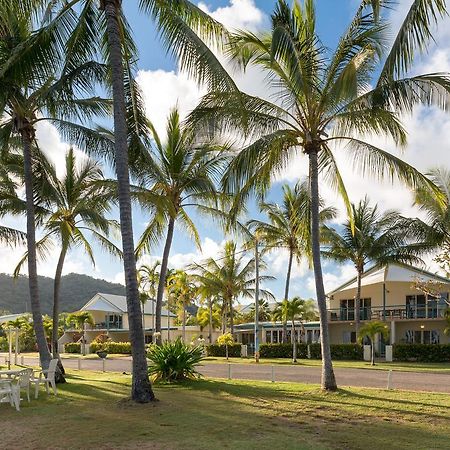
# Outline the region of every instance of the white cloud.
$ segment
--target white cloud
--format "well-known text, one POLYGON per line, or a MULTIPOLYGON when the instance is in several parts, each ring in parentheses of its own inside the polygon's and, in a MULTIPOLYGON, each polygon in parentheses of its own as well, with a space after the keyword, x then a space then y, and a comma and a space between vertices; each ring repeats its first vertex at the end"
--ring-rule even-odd
MULTIPOLYGON (((325 292, 329 292, 355 276, 355 268, 351 263, 348 263, 337 266, 338 270, 333 272, 325 270, 323 272, 323 278, 324 282, 325 292)), ((310 291, 315 293, 315 280, 313 276, 312 276, 307 279, 307 285, 310 291)), ((324 265, 324 269, 327 267, 324 265)))

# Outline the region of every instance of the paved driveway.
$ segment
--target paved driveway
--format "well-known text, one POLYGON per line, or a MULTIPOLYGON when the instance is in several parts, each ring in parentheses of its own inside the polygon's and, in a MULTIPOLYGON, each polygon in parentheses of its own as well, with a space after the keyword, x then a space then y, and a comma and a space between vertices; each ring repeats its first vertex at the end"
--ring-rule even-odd
MULTIPOLYGON (((261 364, 261 365, 238 364, 204 363, 199 371, 206 377, 223 378, 228 378, 230 369, 232 379, 261 380, 271 381, 273 375, 275 381, 284 381, 306 383, 320 383, 321 367, 314 367, 261 364)), ((390 387, 396 389, 450 393, 450 374, 418 372, 410 372, 392 371, 390 387)), ((382 370, 359 369, 349 368, 334 368, 338 386, 345 386, 387 388, 389 372, 382 370)), ((64 364, 67 368, 99 371, 103 368, 101 359, 64 359, 64 364)), ((131 372, 131 358, 125 358, 105 359, 105 371, 131 372)), ((24 357, 24 364, 37 365, 37 358, 24 357)), ((0 357, 0 365, 4 358, 0 357)))

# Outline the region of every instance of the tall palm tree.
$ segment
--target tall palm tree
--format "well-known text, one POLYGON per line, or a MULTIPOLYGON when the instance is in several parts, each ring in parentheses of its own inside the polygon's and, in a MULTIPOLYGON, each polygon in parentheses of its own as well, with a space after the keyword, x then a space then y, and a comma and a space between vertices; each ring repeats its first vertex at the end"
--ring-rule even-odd
POLYGON ((208 307, 200 307, 197 312, 197 317, 196 315, 197 322, 201 330, 207 326, 208 326, 208 342, 212 345, 212 336, 213 330, 220 328, 221 324, 221 313, 219 305, 212 306, 212 302, 208 301, 208 307))
MULTIPOLYGON (((269 222, 254 220, 250 221, 250 225, 258 230, 268 251, 275 249, 288 249, 288 261, 284 294, 284 299, 288 299, 293 258, 299 263, 304 256, 310 261, 312 257, 311 246, 311 198, 308 179, 296 184, 293 189, 288 185, 283 185, 283 201, 281 205, 270 203, 261 203, 260 209, 268 215, 269 222)), ((323 203, 320 199, 321 209, 319 213, 321 224, 331 219, 336 215, 336 210, 331 207, 323 207, 323 203)), ((283 320, 283 342, 287 342, 287 322, 283 320)))
POLYGON ((417 52, 424 51, 432 37, 431 30, 446 11, 444 0, 414 0, 391 46, 387 47, 386 32, 392 33, 392 26, 386 21, 387 11, 391 4, 380 0, 362 0, 352 20, 333 51, 325 47, 316 30, 315 0, 295 1, 290 8, 287 0, 278 0, 271 18, 271 29, 269 33, 238 32, 233 36, 229 51, 230 56, 244 66, 256 65, 267 74, 268 91, 276 92, 276 101, 272 102, 232 90, 212 92, 206 95, 189 119, 200 128, 211 130, 212 124, 221 132, 237 131, 253 141, 234 159, 224 179, 225 187, 238 193, 237 203, 254 191, 264 194, 270 186, 271 178, 293 163, 293 158, 303 154, 309 161, 309 171, 311 195, 311 245, 317 297, 321 323, 322 365, 322 389, 335 390, 336 384, 331 359, 325 295, 320 254, 319 187, 319 172, 341 193, 349 211, 348 195, 336 161, 336 153, 346 152, 361 175, 373 174, 380 178, 398 178, 411 187, 433 188, 429 180, 401 159, 366 141, 368 135, 379 135, 393 139, 397 145, 406 145, 406 133, 401 122, 401 115, 412 110, 417 105, 435 105, 445 109, 449 99, 450 77, 446 74, 408 75, 417 52))
POLYGON ((173 296, 176 300, 178 308, 181 312, 182 320, 182 338, 183 342, 186 342, 186 308, 194 303, 197 292, 197 288, 193 282, 192 277, 186 272, 182 270, 177 270, 170 276, 169 285, 169 295, 173 296))
MULTIPOLYGON (((94 266, 95 264, 94 254, 90 241, 93 241, 113 255, 121 258, 121 251, 108 238, 112 231, 118 230, 117 222, 106 217, 111 210, 112 200, 115 195, 115 191, 111 189, 109 184, 102 184, 103 176, 99 163, 85 157, 81 160, 76 157, 72 147, 65 156, 65 172, 62 177, 58 177, 56 167, 41 153, 36 165, 40 172, 35 178, 35 198, 39 207, 44 236, 37 242, 37 250, 43 249, 43 254, 56 239, 60 248, 54 279, 53 300, 53 311, 52 315, 53 325, 52 345, 53 357, 59 359, 58 340, 58 328, 60 309, 60 288, 62 274, 66 257, 71 250, 77 247, 82 247, 94 266)), ((17 277, 28 256, 26 252, 15 269, 13 276, 17 277)))
MULTIPOLYGON (((234 332, 234 303, 240 298, 250 298, 254 296, 255 286, 255 259, 251 258, 247 260, 242 253, 237 250, 236 242, 231 241, 226 242, 222 253, 217 260, 213 258, 209 258, 201 264, 194 263, 190 268, 195 271, 194 279, 208 291, 209 296, 213 296, 220 297, 223 302, 223 315, 227 314, 229 318, 229 327, 232 335, 234 332)), ((261 289, 260 293, 263 298, 273 299, 273 295, 269 291, 261 289)), ((273 279, 271 276, 259 275, 259 282, 263 281, 273 279)), ((265 262, 260 262, 260 269, 266 269, 265 262)))
POLYGON ((104 147, 103 139, 98 139, 92 130, 75 122, 84 118, 88 120, 98 115, 105 115, 109 109, 109 102, 97 97, 81 98, 90 95, 103 79, 105 74, 104 66, 80 54, 77 59, 68 64, 64 54, 65 45, 46 30, 35 30, 36 18, 33 8, 36 2, 18 2, 3 2, 0 6, 0 113, 3 119, 0 125, 0 145, 2 149, 21 149, 23 156, 23 168, 26 203, 28 265, 29 286, 34 326, 41 364, 47 369, 51 356, 46 342, 40 306, 36 262, 35 212, 33 194, 33 166, 35 162, 36 144, 36 128, 39 122, 46 121, 55 125, 69 141, 75 141, 82 147, 90 146, 95 143, 99 150, 104 147))
POLYGON ((383 336, 386 340, 389 336, 389 331, 388 327, 385 322, 377 321, 370 321, 363 325, 359 330, 358 337, 358 341, 361 342, 367 337, 371 340, 371 366, 375 365, 375 341, 378 335, 383 336))
POLYGON ((176 224, 180 224, 194 239, 198 247, 200 247, 200 239, 194 223, 190 216, 190 211, 220 219, 224 216, 218 209, 222 195, 217 189, 222 173, 230 159, 229 154, 221 147, 208 142, 204 143, 199 140, 195 133, 181 124, 178 112, 175 108, 170 114, 167 123, 166 138, 163 142, 153 127, 152 134, 155 146, 149 149, 149 157, 142 167, 142 174, 139 178, 139 186, 133 188, 133 195, 143 208, 154 212, 137 245, 138 256, 144 251, 150 251, 157 241, 166 233, 156 300, 156 332, 161 332, 161 313, 164 290, 166 285, 167 267, 176 224))
POLYGON ((413 264, 424 264, 419 255, 428 249, 428 245, 415 242, 411 232, 415 221, 408 220, 395 211, 380 212, 377 205, 371 206, 367 197, 357 205, 351 204, 351 216, 338 230, 331 228, 324 228, 323 239, 324 244, 322 254, 326 257, 339 262, 351 261, 355 267, 357 284, 355 299, 355 327, 358 334, 361 318, 360 302, 361 296, 361 282, 367 263, 382 265, 395 262, 413 264))
POLYGON ((425 222, 417 220, 416 223, 420 236, 428 241, 430 246, 438 249, 438 253, 436 260, 447 273, 450 274, 450 170, 443 168, 437 168, 432 170, 427 174, 433 182, 439 189, 442 194, 440 198, 423 189, 417 189, 415 193, 415 203, 426 216, 425 222))

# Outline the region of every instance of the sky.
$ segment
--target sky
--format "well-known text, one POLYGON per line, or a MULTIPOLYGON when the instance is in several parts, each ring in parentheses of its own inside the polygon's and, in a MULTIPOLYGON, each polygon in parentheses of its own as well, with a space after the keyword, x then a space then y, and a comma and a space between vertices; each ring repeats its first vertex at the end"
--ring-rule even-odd
MULTIPOLYGON (((176 61, 166 54, 150 19, 139 12, 136 0, 123 1, 125 14, 133 29, 139 52, 137 79, 143 92, 148 116, 160 133, 164 135, 164 126, 168 112, 177 104, 183 116, 193 109, 205 91, 179 70, 176 61)), ((450 132, 450 115, 436 109, 416 108, 412 115, 403 118, 408 134, 408 147, 401 151, 391 143, 373 137, 370 142, 383 146, 424 172, 437 165, 449 168, 450 132)), ((417 216, 418 212, 412 205, 412 194, 398 183, 391 184, 361 177, 354 169, 351 162, 338 152, 338 162, 349 192, 351 201, 357 202, 366 195, 383 210, 394 208, 409 216, 417 216)), ((271 0, 206 0, 197 4, 230 29, 265 30, 268 26, 270 13, 275 3, 271 0)), ((213 224, 204 218, 194 217, 203 243, 200 251, 181 230, 176 229, 169 263, 170 267, 181 268, 193 261, 201 262, 204 258, 218 255, 227 237, 213 224)), ((316 0, 318 29, 323 43, 330 49, 334 48, 340 35, 351 19, 357 5, 357 0, 316 0)), ((78 272, 120 283, 124 283, 122 263, 96 249, 96 264, 94 268, 80 249, 69 253, 63 273, 78 272)), ((429 52, 416 60, 412 73, 450 71, 450 19, 442 20, 435 34, 437 44, 430 47, 429 52)), ((276 250, 267 256, 267 274, 276 277, 275 281, 267 282, 263 287, 273 292, 277 299, 282 299, 288 256, 286 251, 276 250)), ((67 144, 63 142, 53 126, 41 124, 37 135, 41 148, 54 159, 56 165, 61 168, 67 144)), ((286 171, 276 176, 267 200, 280 202, 283 183, 293 185, 307 173, 306 160, 300 155, 286 171)), ((306 261, 302 261, 293 268, 290 296, 315 297, 313 275, 306 261)), ((330 290, 355 275, 351 264, 323 263, 325 290, 330 290)), ((251 69, 245 74, 234 72, 233 76, 241 89, 253 95, 265 96, 267 91, 263 75, 255 69, 251 69)), ((23 252, 23 248, 0 247, 0 272, 11 273, 23 252)), ((399 0, 396 10, 391 12, 392 30, 397 30, 413 0, 399 0)), ((322 182, 321 190, 326 203, 339 209, 338 222, 345 218, 342 201, 322 182)), ((58 250, 56 246, 46 260, 39 263, 38 271, 41 275, 54 276, 58 250)), ((133 216, 136 241, 150 218, 135 207, 133 216)), ((24 229, 26 220, 8 217, 3 220, 4 224, 24 229)), ((150 262, 159 259, 162 253, 162 244, 139 262, 150 262)), ((429 269, 435 271, 439 269, 429 257, 429 269)), ((252 203, 249 211, 252 216, 259 214, 252 203)))

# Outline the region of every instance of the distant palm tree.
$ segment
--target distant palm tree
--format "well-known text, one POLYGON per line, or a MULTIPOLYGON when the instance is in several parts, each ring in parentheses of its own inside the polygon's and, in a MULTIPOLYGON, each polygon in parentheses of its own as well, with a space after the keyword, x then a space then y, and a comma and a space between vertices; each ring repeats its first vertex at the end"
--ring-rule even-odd
MULTIPOLYGON (((143 264, 138 268, 137 273, 140 298, 142 305, 142 320, 144 331, 145 333, 145 305, 149 299, 153 302, 155 302, 157 290, 159 275, 158 267, 161 265, 161 261, 157 261, 151 265, 143 264)), ((152 316, 152 331, 155 332, 155 307, 153 303, 151 310, 152 316)))
MULTIPOLYGON (((200 264, 195 263, 189 267, 195 271, 194 278, 197 283, 201 284, 211 297, 215 296, 222 298, 223 311, 223 315, 227 314, 229 318, 229 327, 232 335, 234 332, 234 303, 240 298, 251 298, 254 296, 255 280, 254 276, 255 270, 255 261, 253 257, 246 261, 243 254, 237 251, 236 243, 232 241, 227 241, 221 255, 216 259, 210 258, 200 264)), ((269 292, 265 290, 260 290, 261 297, 272 299, 273 295, 269 292)), ((273 279, 273 277, 260 275, 259 280, 261 281, 273 279)), ((265 269, 265 265, 262 261, 260 264, 261 269, 265 269)))
POLYGON ((221 324, 221 314, 220 307, 217 305, 210 310, 209 307, 201 307, 198 309, 196 318, 200 329, 204 329, 208 325, 208 341, 211 345, 212 341, 212 334, 213 330, 220 328, 221 324))
POLYGON ((358 337, 358 341, 362 342, 366 336, 371 340, 371 366, 375 365, 375 340, 378 335, 383 336, 386 340, 389 336, 389 332, 388 327, 385 322, 377 321, 371 321, 364 324, 359 330, 358 337))
MULTIPOLYGON (((270 320, 271 316, 271 312, 270 308, 269 303, 267 300, 263 299, 259 299, 258 306, 258 317, 260 321, 266 321, 270 320)), ((255 320, 255 304, 251 304, 249 311, 245 316, 245 320, 251 322, 255 320)))
POLYGON ((355 267, 357 284, 355 299, 355 321, 356 333, 358 333, 361 319, 360 303, 361 297, 361 283, 365 268, 368 263, 380 265, 393 263, 424 264, 419 255, 429 249, 428 244, 415 242, 413 229, 414 221, 405 218, 395 211, 380 212, 377 205, 371 207, 369 200, 366 198, 357 205, 351 204, 351 215, 343 225, 336 230, 332 228, 325 228, 323 232, 323 246, 322 255, 340 262, 351 261, 355 267))
POLYGON ((169 257, 176 223, 180 224, 193 238, 200 248, 200 239, 194 223, 190 215, 191 210, 199 214, 223 219, 223 215, 218 208, 221 200, 221 195, 217 188, 223 171, 231 157, 218 145, 200 142, 195 133, 181 124, 178 112, 175 108, 170 114, 167 123, 166 138, 163 142, 153 127, 152 131, 155 147, 151 148, 147 162, 143 165, 138 187, 133 188, 133 195, 142 207, 154 213, 136 246, 139 257, 144 251, 150 251, 166 231, 165 243, 162 257, 156 303, 156 332, 161 332, 161 311, 169 257))
POLYGON ((78 330, 82 332, 82 350, 84 355, 86 342, 86 337, 85 333, 86 325, 94 326, 95 322, 92 314, 88 311, 79 311, 68 314, 66 318, 66 322, 69 327, 73 327, 78 330))
POLYGON ((170 276, 169 285, 169 295, 172 295, 176 300, 178 308, 181 312, 182 328, 182 338, 183 342, 186 342, 186 308, 194 303, 195 298, 197 294, 197 288, 193 282, 192 278, 189 274, 182 270, 177 270, 170 276))
MULTIPOLYGON (((249 221, 250 226, 258 231, 268 252, 275 249, 288 249, 288 260, 284 296, 288 300, 292 267, 294 256, 298 264, 304 258, 311 262, 312 255, 311 248, 311 198, 308 179, 296 184, 293 190, 289 185, 283 185, 283 201, 281 205, 270 203, 261 203, 260 208, 262 212, 266 213, 269 219, 268 223, 258 220, 249 221)), ((320 220, 321 224, 335 217, 336 213, 335 208, 329 207, 324 208, 321 200, 320 220)), ((283 342, 287 342, 287 322, 283 322, 283 342)))
MULTIPOLYGON (((43 224, 44 235, 37 243, 37 249, 44 257, 48 249, 56 240, 61 248, 55 271, 53 297, 53 328, 52 344, 53 358, 59 359, 58 342, 58 328, 60 309, 60 290, 62 273, 66 257, 70 250, 77 247, 82 247, 90 259, 92 264, 95 265, 94 253, 90 241, 96 242, 99 246, 115 256, 121 257, 121 250, 109 240, 108 236, 115 230, 119 231, 119 226, 116 221, 107 218, 107 214, 111 211, 112 200, 115 196, 115 190, 111 188, 109 184, 101 184, 103 176, 99 163, 85 157, 81 159, 76 157, 72 147, 65 156, 65 172, 62 177, 58 177, 56 167, 41 153, 36 164, 39 168, 40 175, 35 177, 35 200, 40 210, 40 220, 43 224)), ((15 269, 13 276, 17 277, 28 256, 26 252, 15 269)))
POLYGON ((98 97, 89 97, 105 76, 105 66, 94 61, 88 55, 79 53, 77 60, 68 61, 64 52, 66 46, 47 30, 36 30, 38 2, 2 2, 0 6, 0 45, 2 49, 0 53, 0 90, 1 94, 0 111, 2 118, 0 125, 0 145, 2 149, 21 149, 23 156, 23 168, 26 203, 28 267, 29 286, 34 326, 41 364, 46 369, 51 358, 45 337, 40 306, 36 261, 35 214, 33 186, 33 168, 36 150, 36 131, 38 123, 45 121, 56 126, 66 140, 70 142, 76 141, 79 146, 84 148, 95 142, 100 153, 104 141, 96 137, 96 133, 87 127, 79 125, 79 120, 89 120, 98 115, 104 115, 109 111, 110 102, 98 97))
POLYGON ((379 178, 399 179, 410 187, 433 188, 429 180, 408 164, 387 151, 367 141, 367 136, 374 135, 391 138, 397 145, 406 146, 406 132, 401 122, 402 114, 410 111, 417 105, 435 105, 446 110, 449 101, 450 75, 444 74, 408 75, 416 55, 425 50, 432 37, 432 31, 438 20, 446 14, 445 2, 441 0, 426 1, 414 0, 391 45, 387 46, 386 32, 393 33, 392 25, 386 21, 391 3, 379 0, 361 0, 354 17, 332 51, 326 47, 316 28, 317 18, 314 0, 296 1, 278 0, 271 18, 270 32, 255 33, 243 31, 233 35, 228 54, 242 66, 256 65, 266 74, 268 92, 274 92, 274 102, 233 90, 209 92, 189 120, 208 132, 214 126, 218 133, 235 131, 251 141, 234 160, 224 178, 224 188, 236 193, 236 204, 240 205, 253 191, 264 196, 273 178, 288 167, 292 167, 301 153, 308 161, 311 195, 311 244, 316 289, 321 325, 322 371, 322 388, 328 390, 337 389, 331 358, 326 302, 320 254, 319 173, 340 192, 349 210, 350 204, 336 156, 345 152, 361 176, 374 175, 379 178))

